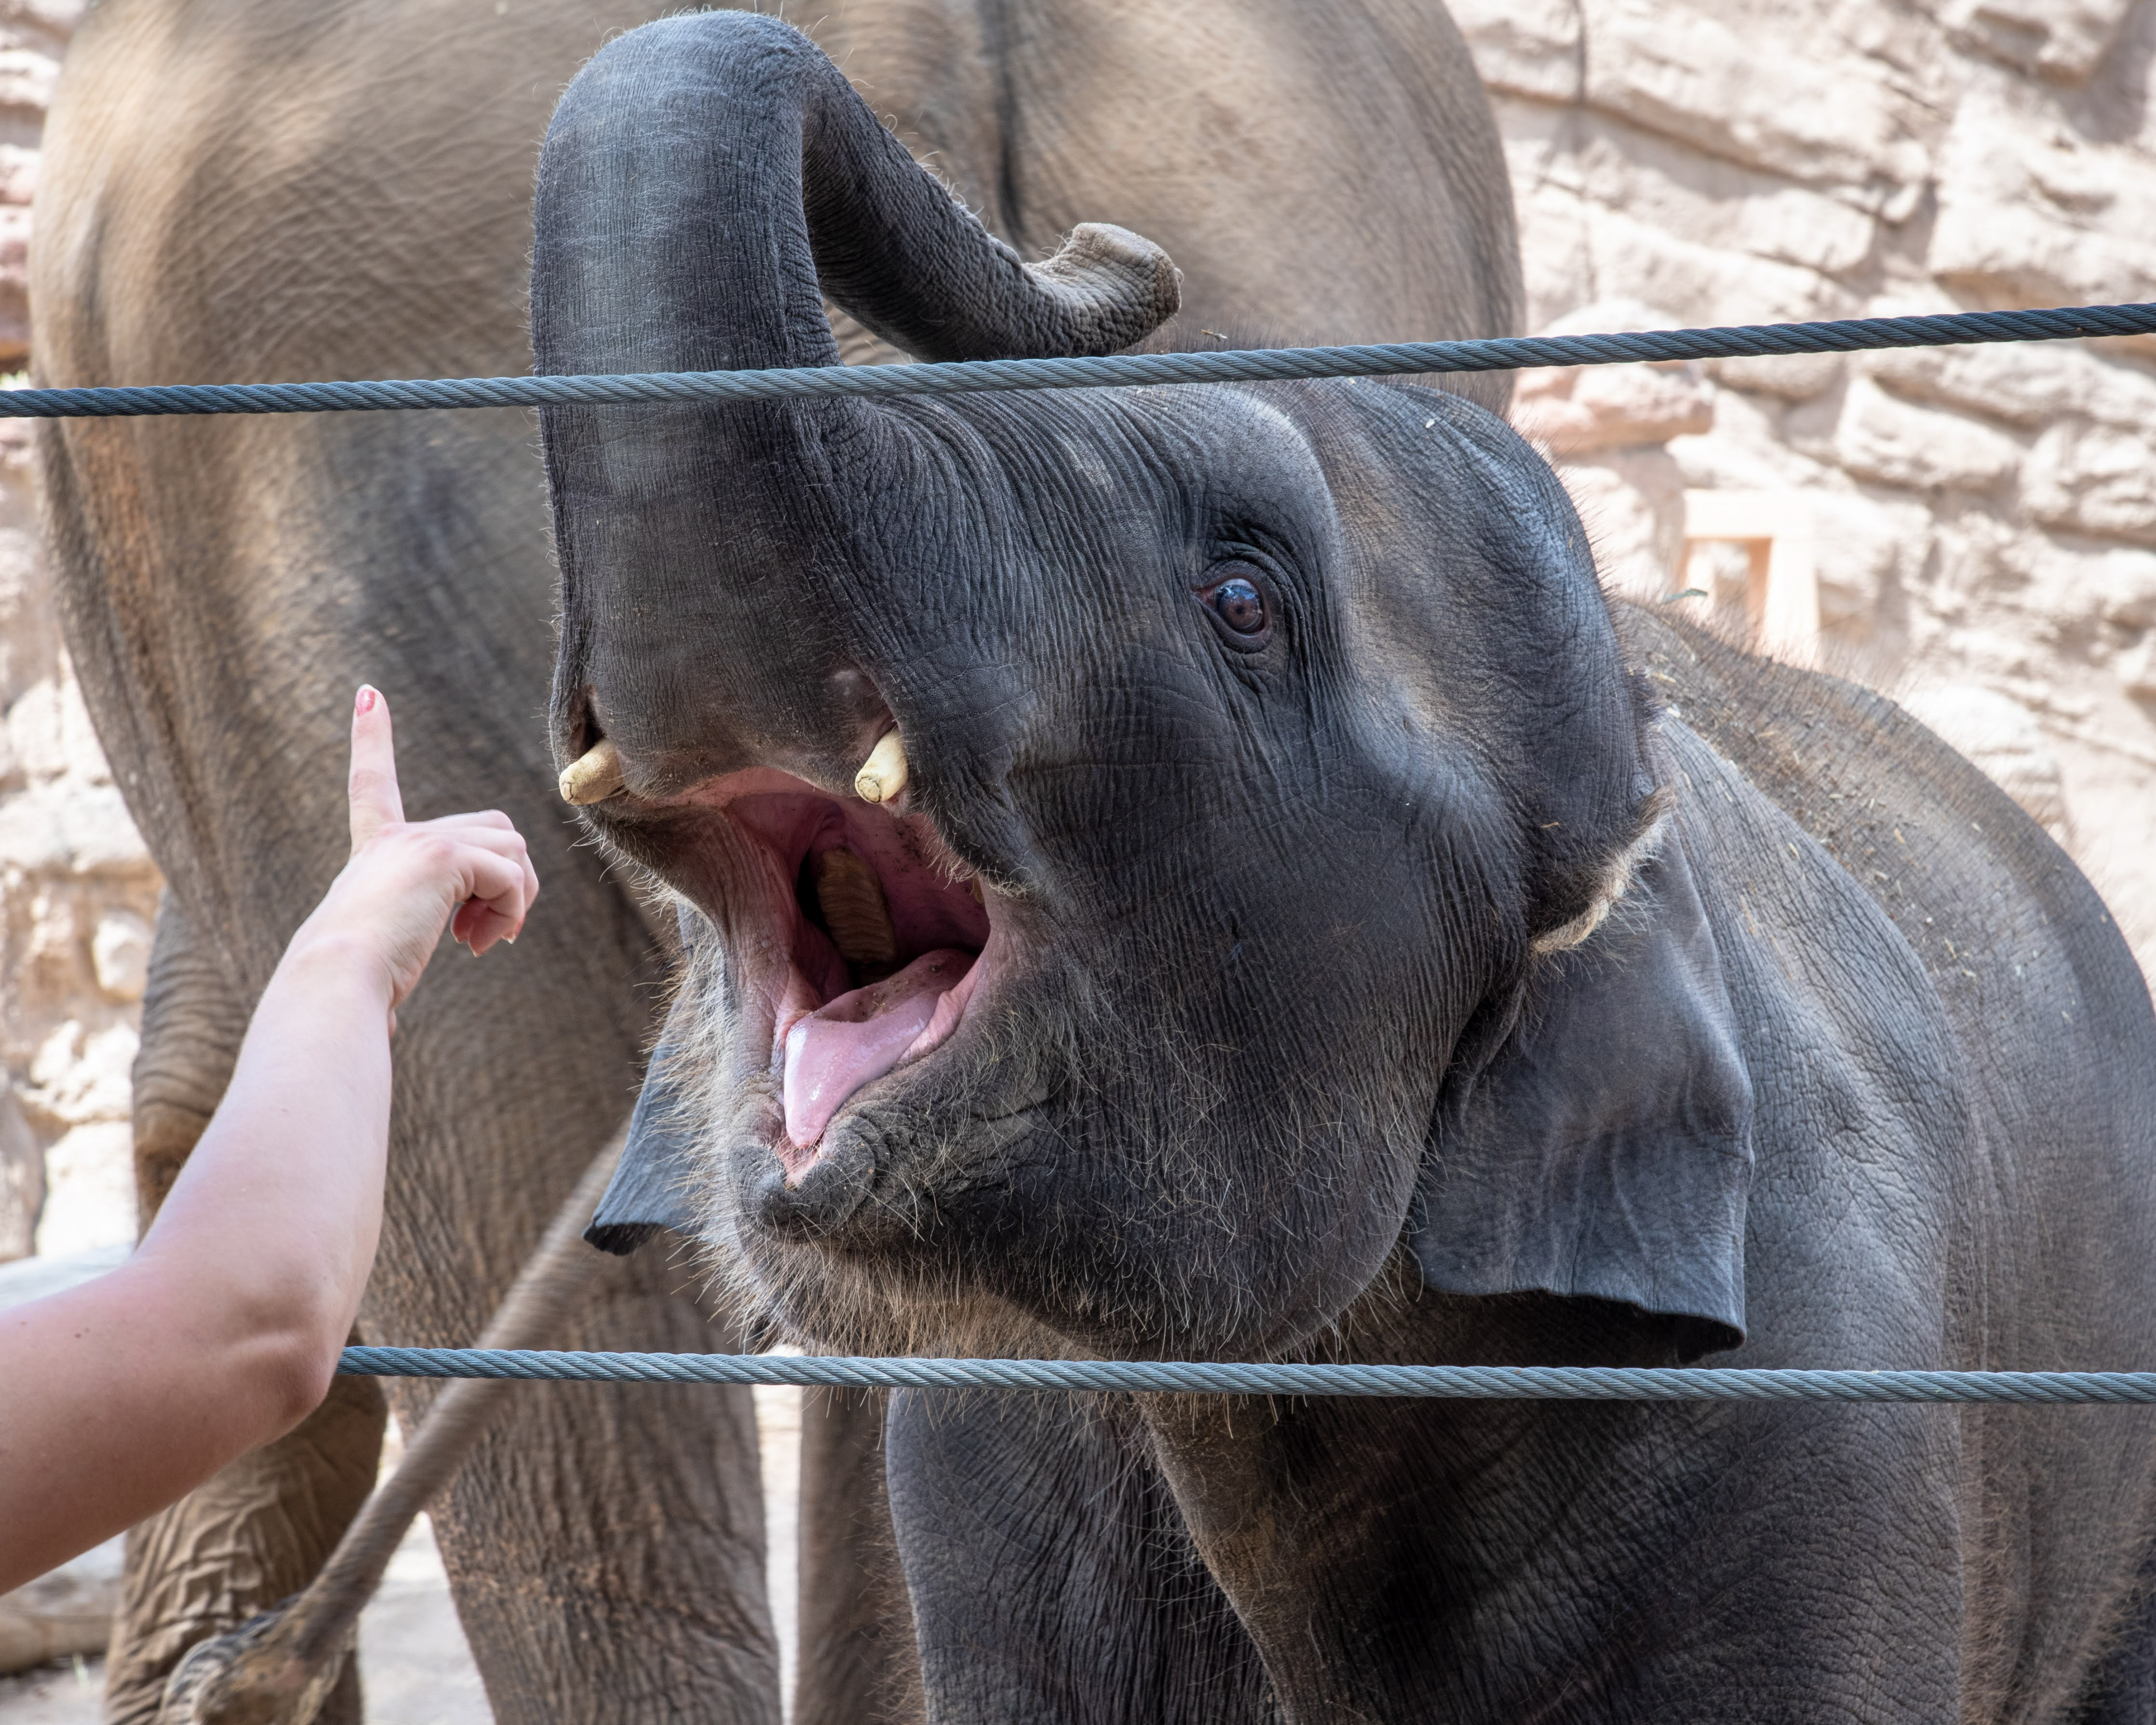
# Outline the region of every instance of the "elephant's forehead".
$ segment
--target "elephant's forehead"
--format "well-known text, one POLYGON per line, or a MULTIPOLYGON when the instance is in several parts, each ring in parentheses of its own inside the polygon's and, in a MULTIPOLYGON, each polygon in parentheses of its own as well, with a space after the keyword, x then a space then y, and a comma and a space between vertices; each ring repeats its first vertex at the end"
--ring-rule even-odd
POLYGON ((1184 386, 1106 393, 1037 421, 1029 455, 1034 462, 1045 457, 1067 474, 1074 497, 1131 506, 1152 525, 1203 535, 1242 521, 1266 525, 1287 536, 1330 519, 1333 490, 1306 429, 1292 413, 1254 389, 1238 387, 1184 386))
POLYGON ((1142 432, 1166 449, 1188 449, 1194 456, 1234 466, 1214 471, 1240 471, 1260 476, 1254 470, 1270 466, 1282 476, 1322 485, 1322 475, 1311 449, 1307 431, 1281 400, 1270 399, 1261 386, 1168 386, 1127 391, 1127 410, 1142 432))

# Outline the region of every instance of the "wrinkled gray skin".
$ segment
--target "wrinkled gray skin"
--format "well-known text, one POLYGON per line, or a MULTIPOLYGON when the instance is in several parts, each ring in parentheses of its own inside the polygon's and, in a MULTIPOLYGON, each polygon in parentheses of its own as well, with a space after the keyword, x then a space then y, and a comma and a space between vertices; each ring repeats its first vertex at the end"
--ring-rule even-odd
MULTIPOLYGON (((707 1236, 744 1291, 793 1334, 828 1346, 1430 1361, 1905 1368, 2145 1367, 2156 1271, 2156 1026, 2140 974, 2087 882, 2000 793, 1889 703, 1604 604, 1577 519, 1544 464, 1479 407, 1404 386, 1322 383, 542 414, 563 580, 556 758, 613 742, 626 786, 588 812, 596 834, 677 891, 701 927, 660 1075, 692 1141, 707 1236), (803 1008, 873 977, 819 884, 834 847, 873 863, 903 963, 940 944, 978 953, 972 994, 948 1039, 856 1090, 819 1140, 788 1136, 779 1041, 803 1008), (894 725, 911 765, 897 810, 855 798, 854 770, 894 725)), ((887 1474, 931 1714, 940 1720, 2123 1721, 2156 1718, 2147 1594, 2156 1427, 2127 1410, 936 1397, 904 1393, 888 1409, 887 1474)), ((678 19, 613 43, 567 90, 542 160, 532 311, 542 370, 833 362, 819 289, 896 344, 949 358, 1085 345, 1158 315, 1161 260, 1132 235, 1086 235, 1053 270, 1027 273, 913 168, 809 44, 768 21, 678 19)))
MULTIPOLYGON (((643 916, 564 818, 542 734, 553 598, 542 477, 529 415, 469 413, 85 423, 49 427, 44 452, 69 639, 101 739, 167 882, 136 1092, 140 1175, 152 1212, 221 1092, 247 1012, 285 939, 341 859, 344 705, 362 678, 389 691, 412 812, 500 805, 530 836, 546 891, 524 940, 480 965, 446 956, 402 1017, 388 1230, 362 1327, 375 1340, 449 1344, 474 1337, 557 1204, 633 1096, 664 959, 643 916)), ((539 141, 561 88, 602 41, 660 9, 639 1, 526 0, 446 8, 416 0, 103 0, 75 37, 47 135, 33 291, 40 381, 54 384, 488 374, 524 371, 531 187, 539 141)), ((865 0, 803 13, 906 139, 1027 255, 1050 251, 1082 216, 1116 219, 1173 242, 1183 269, 1184 324, 1298 341, 1507 333, 1519 292, 1509 198, 1493 129, 1460 40, 1433 0, 1191 0, 1171 8, 1077 0, 865 0)), ((745 1393, 573 1386, 524 1389, 435 1513, 460 1614, 503 1721, 777 1717, 752 1438, 745 1393)), ((304 1584, 373 1479, 383 1411, 373 1385, 350 1380, 313 1420, 136 1532, 108 1694, 114 1717, 142 1719, 185 1646, 249 1618, 304 1584)), ((881 1594, 875 1409, 855 1402, 808 1421, 800 1717, 855 1721, 892 1684, 904 1604, 881 1594)), ((678 1291, 699 1278, 660 1248, 612 1271, 567 1346, 697 1348, 737 1343, 678 1291)), ((394 1405, 416 1417, 427 1392, 395 1384, 394 1405)), ((358 1717, 349 1675, 329 1717, 358 1717)), ((850 354, 891 353, 849 326, 850 354)))

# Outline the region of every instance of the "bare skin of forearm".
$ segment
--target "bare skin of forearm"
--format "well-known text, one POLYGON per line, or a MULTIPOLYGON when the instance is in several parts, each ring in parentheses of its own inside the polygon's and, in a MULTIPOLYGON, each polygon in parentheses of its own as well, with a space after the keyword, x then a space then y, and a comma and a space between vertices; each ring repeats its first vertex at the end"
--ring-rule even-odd
POLYGON ((304 930, 264 993, 224 1100, 133 1258, 113 1273, 64 1295, 0 1315, 0 1591, 43 1572, 95 1538, 116 1533, 207 1479, 232 1457, 290 1430, 326 1393, 329 1369, 354 1317, 379 1233, 389 1092, 390 978, 363 945, 331 935, 311 942, 304 930))
POLYGON ((364 685, 355 701, 350 778, 351 857, 321 904, 294 937, 255 1013, 226 1095, 136 1254, 119 1270, 73 1291, 0 1313, 0 1591, 20 1584, 178 1497, 240 1455, 288 1431, 323 1399, 361 1299, 380 1231, 396 1007, 418 983, 446 928, 476 954, 516 935, 539 889, 521 838, 498 811, 404 821, 387 706, 364 685))

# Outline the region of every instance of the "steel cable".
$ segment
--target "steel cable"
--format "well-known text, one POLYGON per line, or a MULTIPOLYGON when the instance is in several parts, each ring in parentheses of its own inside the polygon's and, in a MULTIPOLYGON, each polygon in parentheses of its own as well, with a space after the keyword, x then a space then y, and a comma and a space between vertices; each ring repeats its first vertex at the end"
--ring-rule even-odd
POLYGON ((13 417, 71 418, 699 403, 943 394, 1026 389, 1132 387, 1450 372, 2123 336, 2156 332, 2156 303, 1606 334, 1322 347, 684 373, 26 389, 0 396, 0 413, 13 417))
POLYGON ((2090 1403, 2156 1403, 2156 1372, 2010 1372, 1426 1366, 1423 1365, 877 1358, 528 1351, 354 1347, 344 1350, 340 1375, 930 1389, 1503 1399, 2090 1403))

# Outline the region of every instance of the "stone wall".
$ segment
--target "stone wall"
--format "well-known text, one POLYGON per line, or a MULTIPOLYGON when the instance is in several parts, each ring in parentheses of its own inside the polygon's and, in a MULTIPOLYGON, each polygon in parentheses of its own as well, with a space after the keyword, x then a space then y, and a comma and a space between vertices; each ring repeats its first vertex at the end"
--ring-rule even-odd
MULTIPOLYGON (((2149 102, 2155 0, 1453 0, 1498 110, 1521 217, 1533 327, 1648 327, 2156 299, 2156 114, 2149 102)), ((1620 584, 1702 614, 1727 597, 1730 547, 1700 545, 1683 563, 1685 492, 1726 490, 1800 509, 1814 537, 1819 660, 1901 697, 1999 779, 2066 843, 2106 894, 2148 969, 2156 956, 2156 336, 2120 341, 1724 362, 1704 367, 1523 378, 1519 420, 1552 447, 1620 584)))
MULTIPOLYGON (((2156 118, 2149 102, 2155 0, 1455 0, 1498 110, 1521 213, 1533 328, 1603 329, 2156 298, 2156 118)), ((2065 839, 2108 896, 2148 967, 2156 954, 2156 337, 2142 340, 1532 375, 1522 380, 1518 418, 1558 459, 1620 585, 1741 622, 1747 553, 1730 543, 1686 544, 1686 495, 1722 490, 1801 510, 1815 563, 1817 639, 1802 650, 1908 700, 2065 839)), ((25 431, 12 421, 0 434, 0 1256, 99 1244, 127 1228, 126 1079, 157 880, 102 765, 60 650, 35 541, 25 431)), ((24 362, 23 266, 42 115, 76 0, 0 0, 0 371, 24 362)))
MULTIPOLYGON (((62 648, 38 539, 29 421, 0 419, 0 1261, 38 1250, 64 1253, 131 1239, 133 1225, 129 1078, 159 880, 103 762, 62 648)), ((28 357, 25 259, 44 110, 80 6, 49 0, 0 0, 0 370, 18 383, 28 357)))

